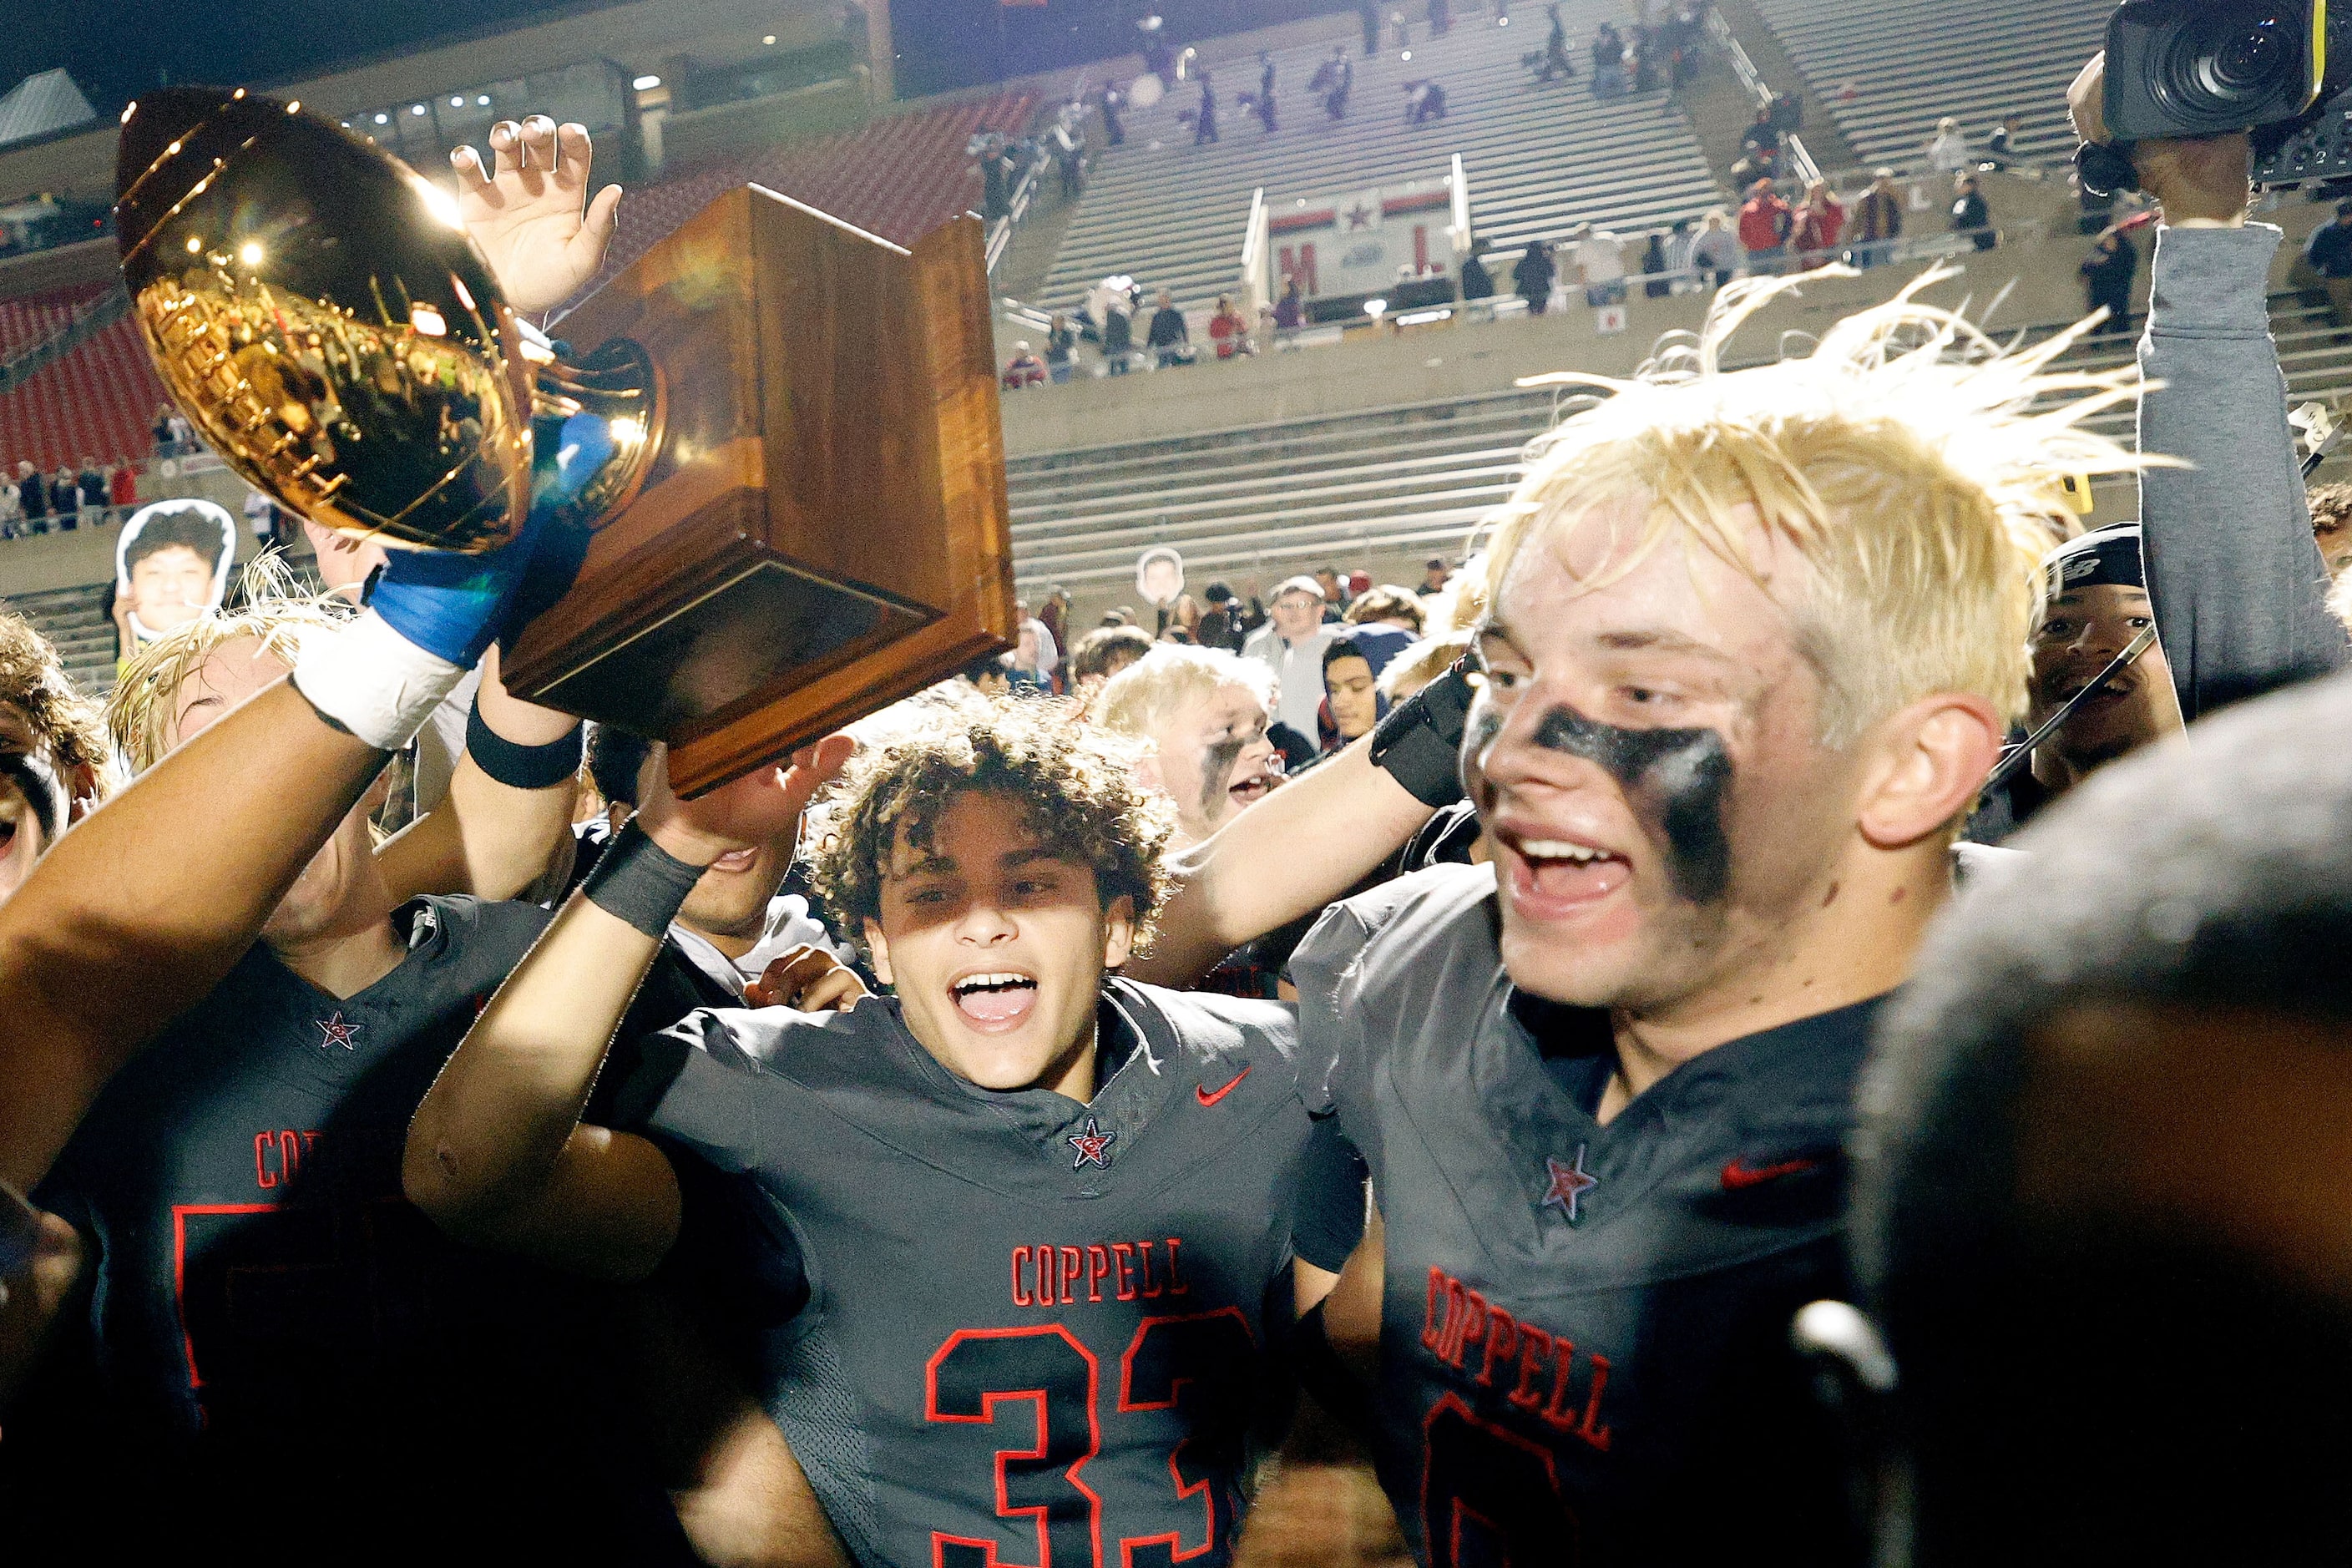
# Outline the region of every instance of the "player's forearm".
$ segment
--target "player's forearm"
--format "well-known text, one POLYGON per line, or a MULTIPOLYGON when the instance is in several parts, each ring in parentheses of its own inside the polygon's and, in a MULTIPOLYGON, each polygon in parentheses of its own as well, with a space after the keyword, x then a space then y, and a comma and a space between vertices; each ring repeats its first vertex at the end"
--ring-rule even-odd
POLYGON ((1369 737, 1296 782, 1286 785, 1172 861, 1178 887, 1163 910, 1150 956, 1129 969, 1140 978, 1175 984, 1199 975, 1226 952, 1338 899, 1396 852, 1433 811, 1371 761, 1369 737))
POLYGON ((494 994, 420 1105, 409 1130, 402 1170, 406 1196, 446 1229, 467 1239, 497 1244, 514 1241, 553 1185, 613 1036, 659 948, 659 942, 575 892, 524 961, 494 994))
POLYGON ((580 757, 579 721, 572 716, 523 701, 507 691, 499 678, 499 652, 495 646, 485 653, 464 755, 459 759, 444 802, 379 851, 379 867, 395 895, 404 898, 425 892, 462 892, 494 900, 514 897, 541 876, 571 825, 580 757))
POLYGON ((290 682, 278 681, 190 739, 60 840, 0 911, 0 1178, 27 1191, 41 1179, 105 1080, 169 1020, 209 993, 247 949, 289 886, 385 763, 386 753, 325 721, 290 682))

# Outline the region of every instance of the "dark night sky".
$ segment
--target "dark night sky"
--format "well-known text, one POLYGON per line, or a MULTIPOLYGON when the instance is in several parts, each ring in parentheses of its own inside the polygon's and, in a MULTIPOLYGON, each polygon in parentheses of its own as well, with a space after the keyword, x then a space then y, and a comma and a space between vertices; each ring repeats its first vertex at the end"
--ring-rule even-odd
POLYGON ((0 0, 0 92, 24 76, 62 64, 103 115, 169 76, 171 82, 268 83, 304 78, 421 44, 490 31, 522 21, 591 10, 612 0, 285 0, 267 5, 247 0, 0 0))

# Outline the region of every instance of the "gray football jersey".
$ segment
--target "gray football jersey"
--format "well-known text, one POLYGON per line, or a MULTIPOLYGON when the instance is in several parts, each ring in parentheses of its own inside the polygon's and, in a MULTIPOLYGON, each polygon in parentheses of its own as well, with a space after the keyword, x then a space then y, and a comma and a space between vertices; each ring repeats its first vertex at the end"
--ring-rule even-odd
POLYGON ((1832 1564, 1850 1550, 1832 1443, 1787 1341, 1790 1318, 1805 1301, 1842 1293, 1843 1142, 1874 1003, 1844 1008, 1727 1043, 1682 1065, 1604 1126, 1593 1113, 1615 1060, 1608 1014, 1546 1004, 1516 991, 1500 962, 1493 869, 1441 865, 1333 907, 1294 956, 1305 1059, 1324 1064, 1342 1129, 1368 1162, 1385 1226, 1384 1296, 1373 1432, 1376 1463, 1412 1548, 1423 1564, 1832 1564))
POLYGON ((1279 1005, 1164 991, 1114 980, 1104 990, 1105 1038, 1128 1047, 1089 1105, 1045 1090, 992 1093, 948 1073, 908 1032, 895 999, 871 998, 845 1015, 708 1009, 637 1045, 616 1091, 619 1117, 743 1179, 731 1184, 753 1209, 751 1272, 802 1281, 803 1304, 761 1331, 764 1404, 791 1440, 835 1526, 860 1563, 919 1568, 1144 1568, 1159 1563, 1224 1563, 1239 1523, 1244 1441, 1276 1376, 1265 1306, 1286 1264, 1297 1167, 1309 1127, 1296 1070, 1294 1014, 1279 1005))

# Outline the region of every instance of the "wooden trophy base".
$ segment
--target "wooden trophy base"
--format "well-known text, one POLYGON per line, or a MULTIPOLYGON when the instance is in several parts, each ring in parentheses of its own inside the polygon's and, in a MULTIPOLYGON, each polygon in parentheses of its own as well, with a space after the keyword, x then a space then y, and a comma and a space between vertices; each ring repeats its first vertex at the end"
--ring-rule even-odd
POLYGON ((1009 645, 1014 628, 1009 520, 981 223, 968 215, 901 248, 756 185, 723 195, 562 320, 556 331, 582 351, 628 339, 651 357, 657 381, 643 487, 593 530, 550 544, 580 559, 571 587, 526 626, 501 666, 509 687, 526 699, 670 743, 672 781, 683 795, 701 794, 1009 645))

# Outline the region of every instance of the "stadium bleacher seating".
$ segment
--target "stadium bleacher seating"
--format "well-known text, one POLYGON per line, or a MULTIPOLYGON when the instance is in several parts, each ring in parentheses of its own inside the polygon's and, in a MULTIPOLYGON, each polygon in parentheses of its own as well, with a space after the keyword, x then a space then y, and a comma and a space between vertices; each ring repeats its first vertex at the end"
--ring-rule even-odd
POLYGON ((1259 80, 1255 53, 1222 54, 1216 43, 1206 46, 1219 95, 1220 142, 1197 148, 1177 115, 1198 103, 1198 87, 1181 81, 1155 106, 1124 112, 1125 145, 1103 149, 1048 274, 1038 303, 1066 309, 1104 276, 1125 272, 1152 289, 1169 288, 1185 308, 1202 308, 1234 287, 1254 188, 1283 202, 1444 177, 1451 153, 1464 156, 1475 230, 1506 263, 1533 237, 1560 237, 1580 221, 1630 234, 1697 214, 1724 200, 1688 121, 1663 90, 1602 101, 1591 96, 1588 47, 1599 20, 1625 21, 1623 6, 1599 0, 1569 0, 1561 6, 1579 74, 1573 80, 1538 86, 1520 57, 1544 46, 1543 11, 1522 5, 1504 28, 1483 7, 1459 6, 1451 34, 1433 40, 1413 6, 1412 61, 1393 47, 1366 60, 1353 16, 1334 17, 1327 42, 1276 49, 1279 131, 1268 135, 1235 101, 1259 80), (1306 85, 1334 43, 1343 45, 1356 69, 1348 118, 1332 122, 1306 85), (1415 129, 1404 124, 1402 83, 1433 78, 1447 92, 1448 117, 1415 129))
POLYGON ((101 587, 79 586, 5 597, 0 607, 25 616, 58 647, 69 679, 80 692, 101 699, 112 689, 118 636, 104 610, 101 587))
MULTIPOLYGON (((1372 552, 1456 553, 1476 523, 1507 496, 1520 469, 1521 447, 1552 419, 1552 397, 1531 390, 1015 459, 1009 473, 1017 580, 1033 595, 1055 584, 1097 599, 1132 583, 1137 557, 1152 545, 1173 545, 1205 580, 1223 572, 1273 581, 1290 573, 1372 552)), ((2271 300, 2273 326, 2292 401, 2352 398, 2352 346, 2341 345, 2326 313, 2284 292, 2271 300)), ((2102 370, 2132 361, 2132 342, 2120 336, 2087 341, 2062 363, 2102 370)), ((2132 439, 2133 410, 2126 406, 2093 423, 2126 444, 2132 439)), ((2060 329, 2051 322, 2022 333, 2031 342, 2060 329)))
POLYGON ((20 296, 0 302, 0 366, 64 331, 82 311, 110 290, 111 283, 100 282, 20 296))
POLYGON ((2115 0, 1983 0, 1960 7, 1943 0, 1752 0, 1854 149, 1870 163, 1919 169, 1939 118, 1958 117, 1978 153, 2004 111, 2020 113, 2024 126, 2016 146, 2027 157, 2053 164, 2070 159, 2076 142, 2066 118, 2064 90, 2086 59, 2102 46, 2115 0))
POLYGON ((0 396, 0 457, 11 464, 28 458, 47 470, 93 456, 109 464, 142 457, 151 450, 153 412, 166 398, 133 319, 125 315, 104 327, 0 396))
POLYGON ((841 220, 897 243, 909 244, 947 220, 982 205, 982 183, 977 165, 964 151, 974 132, 1020 133, 1034 108, 1034 94, 1009 92, 973 100, 877 119, 858 132, 734 154, 629 192, 620 211, 618 232, 597 281, 607 279, 726 190, 751 182, 820 208, 841 220))

